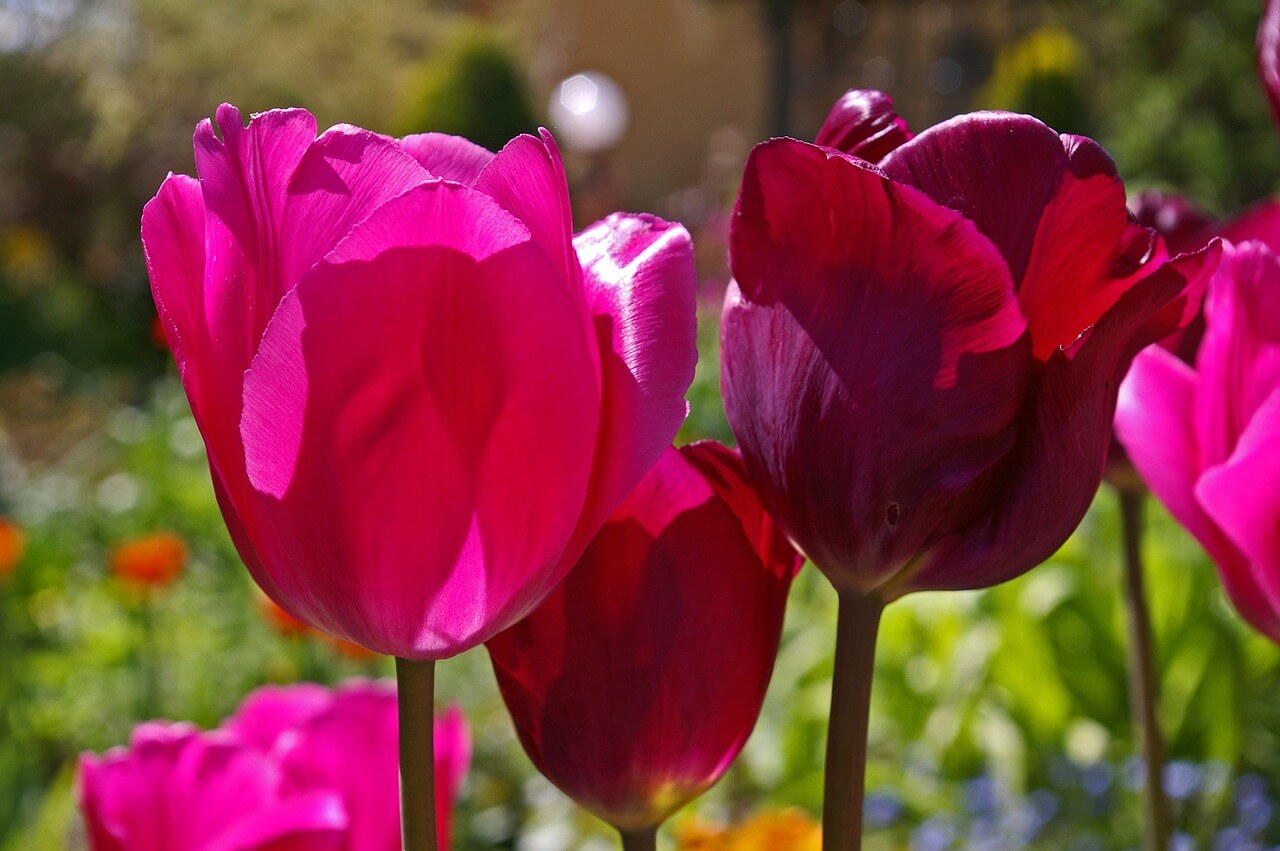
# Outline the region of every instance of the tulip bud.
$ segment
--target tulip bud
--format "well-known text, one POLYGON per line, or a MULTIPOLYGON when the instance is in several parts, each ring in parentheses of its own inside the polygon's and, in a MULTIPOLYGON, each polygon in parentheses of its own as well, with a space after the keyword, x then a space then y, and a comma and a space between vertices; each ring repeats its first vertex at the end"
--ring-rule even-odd
POLYGON ((801 562, 767 516, 746 481, 738 454, 717 444, 706 442, 669 450, 596 535, 568 577, 531 616, 490 641, 488 645, 503 696, 523 745, 535 765, 555 784, 589 810, 623 831, 651 829, 715 782, 742 748, 756 721, 776 656, 787 593, 801 562))

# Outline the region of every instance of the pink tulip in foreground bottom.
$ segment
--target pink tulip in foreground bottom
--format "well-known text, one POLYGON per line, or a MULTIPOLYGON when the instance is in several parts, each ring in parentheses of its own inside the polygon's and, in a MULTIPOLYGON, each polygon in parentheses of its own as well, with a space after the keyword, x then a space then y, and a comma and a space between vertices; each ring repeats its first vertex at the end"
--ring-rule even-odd
MULTIPOLYGON (((80 763, 81 803, 91 850, 102 851, 398 851, 400 844, 396 694, 390 685, 355 679, 333 690, 314 684, 260 688, 248 696, 234 715, 215 731, 202 731, 187 723, 151 722, 136 727, 129 747, 83 756, 80 763)), ((449 707, 435 722, 437 824, 441 849, 449 848, 449 815, 465 778, 470 758, 470 738, 465 718, 457 707, 449 707)))

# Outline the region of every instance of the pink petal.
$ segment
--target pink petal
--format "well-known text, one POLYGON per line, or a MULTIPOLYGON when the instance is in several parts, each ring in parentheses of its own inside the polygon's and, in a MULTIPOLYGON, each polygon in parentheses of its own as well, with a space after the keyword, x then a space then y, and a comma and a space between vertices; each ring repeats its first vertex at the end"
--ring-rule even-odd
POLYGON ((1136 353, 1188 321, 1188 305, 1195 302, 1197 290, 1216 265, 1220 250, 1216 241, 1201 252, 1171 261, 1133 287, 1072 347, 1055 352, 1046 365, 1037 390, 1021 420, 1022 430, 999 500, 982 522, 937 544, 924 568, 901 587, 900 594, 913 590, 945 590, 981 587, 1001 583, 1043 562, 1061 546, 1083 518, 1099 487, 1111 439, 1119 384, 1136 353))
POLYGON ((1136 357, 1121 387, 1115 418, 1116 435, 1125 447, 1134 466, 1148 487, 1179 523, 1185 527, 1219 564, 1240 561, 1240 554, 1222 535, 1195 497, 1195 487, 1200 474, 1198 445, 1194 427, 1196 373, 1173 354, 1159 347, 1150 347, 1136 357))
POLYGON ((1196 423, 1202 470, 1225 461, 1253 415, 1280 382, 1280 258, 1260 243, 1246 243, 1225 248, 1223 261, 1211 283, 1203 306, 1207 325, 1196 363, 1202 388, 1197 400, 1196 423))
POLYGON ((280 754, 286 793, 325 791, 338 794, 350 819, 344 851, 386 851, 400 847, 397 703, 394 690, 377 684, 356 682, 334 692, 330 705, 298 726, 280 754))
POLYGON ((278 246, 280 278, 277 300, 357 225, 390 200, 431 177, 394 139, 347 125, 339 125, 326 131, 308 148, 292 175, 281 220, 278 246))
MULTIPOLYGON (((185 379, 185 353, 189 337, 204 326, 204 309, 202 296, 204 265, 204 203, 199 182, 189 177, 171 173, 162 184, 156 196, 144 206, 142 218, 142 237, 151 289, 169 346, 185 379)), ((192 342, 203 355, 204 334, 192 342)))
MULTIPOLYGON (((655 825, 718 779, 738 753, 754 725, 770 677, 795 560, 793 551, 784 566, 765 564, 740 525, 739 515, 718 497, 719 487, 744 495, 749 492, 741 479, 711 487, 690 459, 711 450, 700 444, 680 450, 668 450, 601 530, 569 576, 531 616, 488 643, 498 681, 524 747, 543 774, 582 805, 614 825, 628 828, 655 825)), ((721 477, 732 477, 731 466, 718 467, 721 477)))
POLYGON ((792 540, 842 588, 869 590, 903 566, 928 540, 965 522, 978 501, 972 489, 986 489, 989 471, 1010 451, 1028 365, 1024 324, 1004 262, 989 241, 958 214, 844 155, 792 140, 774 140, 757 147, 748 162, 731 233, 731 259, 738 286, 730 286, 722 327, 722 384, 728 416, 756 486, 792 540))
POLYGON ((470 765, 472 754, 472 741, 465 715, 459 705, 451 704, 436 716, 433 734, 435 762, 435 788, 437 829, 440 847, 447 850, 451 843, 451 829, 453 809, 461 794, 470 765))
POLYGON ((581 522, 562 566, 566 572, 597 529, 671 443, 689 411, 685 394, 692 381, 696 362, 696 279, 691 238, 683 227, 651 216, 615 213, 576 236, 574 245, 583 268, 583 280, 599 346, 603 385, 601 423, 590 489, 581 522))
POLYGON ((211 846, 207 851, 349 851, 349 817, 341 798, 333 792, 326 791, 307 794, 293 795, 278 801, 271 808, 249 816, 236 823, 211 846))
POLYGON ((1279 386, 1254 414, 1229 460, 1205 472, 1195 491, 1199 504, 1243 555, 1243 559, 1226 559, 1219 562, 1224 584, 1235 606, 1248 621, 1274 641, 1280 643, 1280 390, 1279 386))
POLYGON ((874 163, 883 159, 888 153, 912 138, 907 122, 895 113, 892 98, 880 91, 868 89, 849 89, 834 105, 815 139, 817 145, 834 148, 874 163))
POLYGON ((562 278, 533 244, 523 242, 478 261, 455 250, 436 246, 392 248, 372 260, 321 264, 282 304, 247 375, 242 429, 248 472, 283 552, 273 576, 300 618, 377 652, 411 658, 444 658, 479 643, 530 606, 563 549, 581 513, 600 416, 591 340, 562 278))
POLYGON ((239 740, 264 752, 273 750, 280 738, 329 706, 332 701, 330 690, 320 685, 309 683, 300 683, 288 686, 264 686, 257 689, 244 700, 231 718, 224 722, 223 728, 239 740))
POLYGON ((481 260, 512 246, 530 241, 529 229, 489 197, 477 191, 453 183, 437 180, 413 188, 384 205, 351 232, 331 253, 327 259, 332 264, 357 260, 371 261, 390 248, 406 245, 447 247, 481 260))
POLYGON ((1274 251, 1280 252, 1280 202, 1268 198, 1255 203, 1224 223, 1215 232, 1224 239, 1237 244, 1249 240, 1262 242, 1274 251))
POLYGON ((467 185, 473 185, 483 170, 495 156, 491 151, 464 138, 440 133, 424 133, 403 137, 400 141, 400 146, 411 155, 432 175, 467 185))
POLYGON ((1280 0, 1266 0, 1263 13, 1256 36, 1256 46, 1259 72, 1276 119, 1280 122, 1280 0))
MULTIPOLYGON (((305 835, 320 840, 345 826, 345 814, 334 798, 314 799, 306 806, 280 800, 278 768, 264 754, 216 734, 201 733, 186 725, 146 724, 136 730, 129 749, 118 748, 100 757, 85 755, 81 761, 81 801, 94 851, 168 851, 179 848, 197 851, 264 851, 283 847, 271 843, 305 835)), ((328 843, 318 848, 339 847, 328 843)))
POLYGON ((524 224, 564 277, 575 289, 579 278, 578 265, 572 244, 572 215, 567 180, 558 147, 549 132, 542 130, 539 138, 525 134, 517 137, 507 144, 482 171, 474 184, 476 189, 489 195, 524 224))

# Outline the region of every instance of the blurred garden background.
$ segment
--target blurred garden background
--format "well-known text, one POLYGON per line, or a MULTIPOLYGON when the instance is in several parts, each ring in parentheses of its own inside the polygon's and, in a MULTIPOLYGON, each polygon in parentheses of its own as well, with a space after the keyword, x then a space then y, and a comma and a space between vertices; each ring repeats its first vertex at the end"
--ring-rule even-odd
MULTIPOLYGON (((157 337, 138 237, 140 209, 169 170, 192 172, 191 129, 225 100, 251 111, 292 104, 313 110, 323 126, 343 120, 395 135, 441 129, 497 147, 514 134, 548 122, 566 150, 579 228, 612 209, 649 210, 685 222, 696 237, 702 281, 701 361, 682 438, 729 438, 717 392, 717 318, 725 281, 728 208, 749 146, 771 134, 812 138, 833 98, 854 85, 886 89, 915 129, 977 107, 1030 111, 1061 131, 1094 135, 1113 153, 1130 187, 1178 190, 1221 215, 1278 189, 1280 142, 1253 67, 1259 0, 496 0, 0 0, 0 577, 0 850, 83 848, 73 803, 76 754, 124 742, 136 721, 158 716, 214 726, 258 683, 390 675, 390 664, 310 633, 269 607, 236 559, 214 501, 200 438, 171 364, 157 337)), ((871 717, 869 848, 1137 848, 1140 768, 1127 705, 1118 510, 1106 486, 1080 531, 1047 565, 990 592, 917 595, 887 611, 871 717)), ((1183 848, 1247 849, 1280 846, 1280 651, 1240 624, 1200 548, 1152 504, 1148 570, 1161 674, 1162 719, 1172 760, 1165 778, 1183 848)), ((672 832, 692 836, 705 824, 738 822, 765 810, 818 814, 836 597, 814 570, 796 583, 775 676, 760 725, 735 769, 672 832)), ((518 746, 481 650, 439 667, 440 701, 459 700, 473 725, 477 753, 455 826, 456 848, 534 851, 613 847, 608 834, 536 775, 518 746)))

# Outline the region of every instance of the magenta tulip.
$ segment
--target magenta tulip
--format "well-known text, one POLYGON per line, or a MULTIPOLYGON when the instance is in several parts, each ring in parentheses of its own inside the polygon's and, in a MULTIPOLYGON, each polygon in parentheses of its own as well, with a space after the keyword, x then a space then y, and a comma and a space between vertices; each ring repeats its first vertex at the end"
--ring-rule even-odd
POLYGON ((1146 350, 1136 360, 1123 386, 1116 421, 1117 433, 1146 484, 1172 515, 1198 539, 1217 564, 1229 597, 1246 620, 1274 640, 1280 643, 1280 451, 1280 324, 1280 257, 1259 243, 1243 243, 1227 249, 1222 266, 1212 280, 1205 305, 1206 333, 1193 368, 1159 347, 1146 350))
MULTIPOLYGON (((129 749, 115 749, 100 757, 87 753, 81 760, 81 804, 92 851, 397 851, 401 848, 397 787, 397 706, 393 687, 355 680, 333 691, 320 686, 265 687, 251 694, 221 729, 205 733, 185 724, 148 723, 136 728, 129 749)), ((436 801, 441 848, 449 848, 449 818, 471 759, 469 733, 459 710, 451 707, 435 725, 438 772, 446 779, 438 788, 436 801)))
POLYGON ((343 836, 349 821, 339 796, 331 792, 296 796, 283 795, 280 769, 268 756, 221 733, 202 733, 187 725, 149 723, 135 729, 129 749, 109 752, 101 758, 86 754, 80 765, 81 801, 91 851, 215 851, 344 851, 343 836))
POLYGON ((233 106, 218 109, 221 140, 208 120, 194 134, 198 179, 170 175, 143 214, 143 239, 155 299, 206 447, 220 504, 237 547, 260 587, 283 608, 306 623, 375 651, 418 661, 452 657, 520 619, 555 585, 602 522, 668 445, 687 412, 684 396, 694 368, 694 279, 690 241, 684 229, 648 216, 615 214, 573 238, 564 169, 551 135, 517 137, 496 155, 461 139, 432 133, 396 140, 342 124, 316 136, 316 120, 303 110, 276 110, 254 117, 246 129, 233 106))
POLYGON ((1198 304, 1192 293, 1215 259, 1213 250, 1172 260, 1157 234, 1129 222, 1123 187, 1107 154, 1088 138, 1060 136, 1032 117, 979 112, 939 124, 893 149, 876 165, 829 148, 781 138, 758 145, 747 163, 730 242, 736 285, 730 288, 723 323, 723 388, 729 420, 766 505, 798 545, 840 589, 890 600, 914 590, 979 588, 1009 579, 1050 556, 1079 523, 1101 480, 1118 382, 1135 352, 1188 322, 1198 304))
POLYGON ((706 442, 669 450, 597 534, 568 578, 531 616, 488 642, 501 691, 527 753, 544 775, 579 803, 616 827, 639 849, 661 821, 717 781, 743 746, 756 721, 777 652, 787 592, 801 561, 764 512, 746 481, 739 456, 718 444, 706 442))

